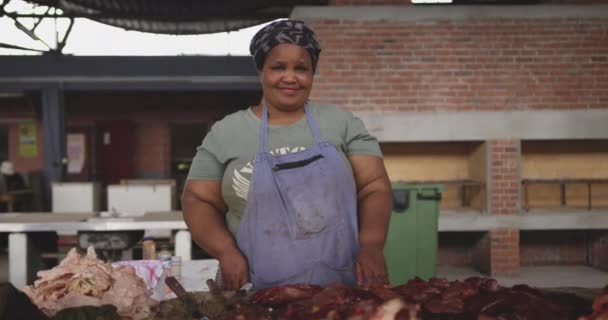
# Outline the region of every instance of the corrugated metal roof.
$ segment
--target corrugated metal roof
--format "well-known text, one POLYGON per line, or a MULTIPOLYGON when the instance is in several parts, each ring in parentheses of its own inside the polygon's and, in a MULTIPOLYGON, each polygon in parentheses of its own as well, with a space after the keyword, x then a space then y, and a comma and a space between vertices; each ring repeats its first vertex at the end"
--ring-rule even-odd
POLYGON ((59 8, 68 16, 84 17, 110 25, 130 30, 164 34, 199 34, 232 31, 281 18, 287 18, 295 5, 326 5, 329 0, 307 0, 291 1, 269 0, 224 0, 220 1, 200 0, 26 0, 32 3, 59 8))

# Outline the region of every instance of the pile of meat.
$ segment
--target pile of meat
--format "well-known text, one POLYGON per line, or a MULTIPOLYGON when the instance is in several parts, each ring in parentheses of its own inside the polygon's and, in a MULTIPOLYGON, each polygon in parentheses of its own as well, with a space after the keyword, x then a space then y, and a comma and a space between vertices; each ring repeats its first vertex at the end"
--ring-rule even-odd
MULTIPOLYGON (((494 279, 474 277, 461 281, 450 281, 436 278, 426 281, 414 279, 403 285, 391 288, 379 288, 363 289, 334 285, 324 288, 312 285, 289 285, 260 290, 251 297, 250 302, 239 305, 222 319, 224 320, 285 319, 315 319, 382 320, 394 319, 403 320, 537 320, 541 319, 562 320, 576 320, 579 316, 591 313, 589 302, 573 294, 543 292, 524 285, 520 285, 509 288, 499 286, 494 279)), ((596 320, 604 318, 588 318, 596 320)))
POLYGON ((150 298, 151 292, 147 289, 143 280, 137 276, 133 268, 129 266, 114 268, 109 264, 98 259, 93 246, 88 248, 86 256, 80 256, 75 249, 71 250, 68 255, 59 265, 52 269, 38 272, 39 279, 35 281, 34 286, 28 286, 23 290, 30 298, 34 304, 48 316, 53 316, 59 311, 66 308, 83 306, 87 305, 91 306, 114 305, 117 309, 118 314, 123 318, 137 320, 150 318, 158 303, 150 298))
POLYGON ((602 293, 595 298, 592 306, 593 312, 590 316, 582 317, 578 320, 604 320, 608 319, 608 286, 603 289, 602 293))

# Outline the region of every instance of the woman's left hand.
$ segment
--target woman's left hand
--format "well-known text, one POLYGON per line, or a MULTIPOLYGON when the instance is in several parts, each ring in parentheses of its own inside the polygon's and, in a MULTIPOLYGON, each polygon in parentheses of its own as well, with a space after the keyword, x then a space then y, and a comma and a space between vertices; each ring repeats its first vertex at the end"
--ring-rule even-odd
POLYGON ((358 286, 363 287, 374 287, 383 286, 388 284, 388 278, 384 255, 382 247, 372 246, 365 246, 360 248, 359 256, 357 257, 356 266, 356 273, 358 286))

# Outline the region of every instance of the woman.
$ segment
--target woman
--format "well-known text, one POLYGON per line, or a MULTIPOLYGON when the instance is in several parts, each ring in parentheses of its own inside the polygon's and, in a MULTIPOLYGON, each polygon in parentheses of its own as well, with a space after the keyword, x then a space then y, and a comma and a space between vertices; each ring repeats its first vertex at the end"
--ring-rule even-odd
POLYGON ((250 49, 263 86, 263 98, 259 105, 232 114, 215 124, 198 149, 191 168, 182 198, 184 218, 196 243, 219 261, 222 285, 225 289, 237 289, 250 280, 256 289, 291 283, 309 283, 323 285, 338 282, 348 285, 377 286, 388 282, 383 250, 392 205, 390 185, 377 141, 368 134, 362 122, 351 114, 332 106, 308 102, 321 49, 313 32, 302 21, 282 20, 268 25, 259 31, 251 41, 250 49))

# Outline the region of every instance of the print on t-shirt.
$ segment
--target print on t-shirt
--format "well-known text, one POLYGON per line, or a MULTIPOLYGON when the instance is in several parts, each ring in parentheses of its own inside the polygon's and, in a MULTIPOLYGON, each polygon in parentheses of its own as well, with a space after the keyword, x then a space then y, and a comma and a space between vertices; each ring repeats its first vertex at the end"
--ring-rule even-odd
MULTIPOLYGON (((249 161, 247 164, 240 169, 235 169, 233 173, 232 186, 235 193, 239 198, 246 200, 248 195, 249 188, 251 177, 253 170, 253 161, 249 161)), ((307 148, 303 147, 282 147, 269 152, 273 155, 283 155, 303 151, 307 148)))

